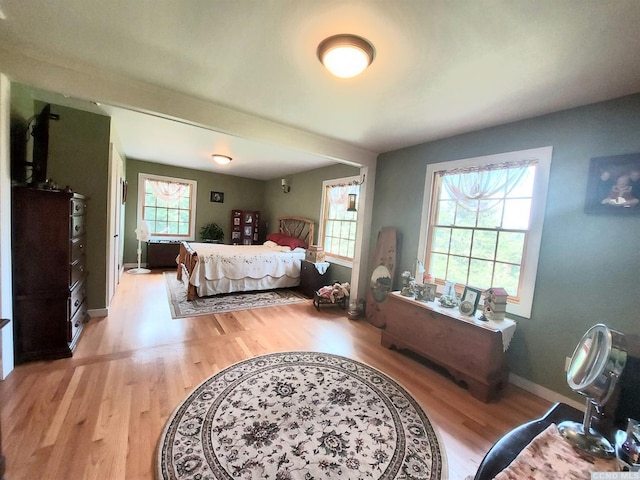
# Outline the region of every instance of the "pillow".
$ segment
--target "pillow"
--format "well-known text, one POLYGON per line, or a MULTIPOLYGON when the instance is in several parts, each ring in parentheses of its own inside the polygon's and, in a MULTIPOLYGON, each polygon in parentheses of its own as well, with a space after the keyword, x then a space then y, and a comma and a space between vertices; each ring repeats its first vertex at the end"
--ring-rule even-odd
POLYGON ((279 243, 279 240, 285 235, 281 233, 271 233, 267 235, 266 239, 267 241, 271 241, 277 243, 279 243))
POLYGON ((276 242, 282 246, 289 246, 292 250, 299 247, 305 249, 307 248, 307 244, 302 240, 297 238, 284 235, 276 242))
POLYGON ((263 245, 269 247, 275 247, 279 245, 275 242, 270 240, 268 240, 264 242, 263 245))

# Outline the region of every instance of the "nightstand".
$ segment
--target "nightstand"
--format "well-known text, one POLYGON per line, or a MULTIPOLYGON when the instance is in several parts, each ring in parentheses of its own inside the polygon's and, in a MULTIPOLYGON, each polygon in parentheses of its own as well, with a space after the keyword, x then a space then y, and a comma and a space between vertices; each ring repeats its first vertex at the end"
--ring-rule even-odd
MULTIPOLYGON (((322 287, 331 284, 327 273, 328 272, 328 268, 322 273, 319 272, 314 263, 305 260, 301 260, 301 270, 299 290, 305 295, 311 298, 314 298, 314 293, 322 287)), ((322 265, 325 265, 329 262, 323 262, 322 265)))

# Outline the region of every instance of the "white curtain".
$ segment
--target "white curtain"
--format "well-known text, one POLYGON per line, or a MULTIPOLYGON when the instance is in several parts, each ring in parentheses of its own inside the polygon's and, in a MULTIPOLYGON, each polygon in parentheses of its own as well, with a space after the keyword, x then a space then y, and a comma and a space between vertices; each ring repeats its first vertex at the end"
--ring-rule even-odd
POLYGON ((442 185, 449 196, 457 200, 459 205, 469 210, 485 211, 493 208, 498 204, 516 187, 526 174, 528 166, 536 161, 524 161, 505 164, 500 164, 466 168, 437 172, 442 178, 442 185))
POLYGON ((347 206, 348 187, 340 186, 330 186, 328 191, 330 204, 341 210, 346 210, 347 206))
POLYGON ((167 202, 179 200, 184 194, 188 187, 189 186, 185 184, 164 182, 164 181, 151 180, 147 180, 149 186, 156 197, 167 202))

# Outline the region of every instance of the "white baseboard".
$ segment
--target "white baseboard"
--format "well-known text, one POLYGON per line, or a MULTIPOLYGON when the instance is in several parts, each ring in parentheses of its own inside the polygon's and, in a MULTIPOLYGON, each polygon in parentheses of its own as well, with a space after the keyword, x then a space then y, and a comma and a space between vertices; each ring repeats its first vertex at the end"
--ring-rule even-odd
POLYGON ((88 311, 89 318, 104 317, 108 316, 108 308, 102 308, 100 309, 89 309, 88 311))
MULTIPOLYGON (((126 263, 122 266, 124 270, 133 268, 137 268, 138 266, 137 262, 135 263, 126 263)), ((141 263, 141 268, 147 268, 147 264, 145 263, 141 263)))
POLYGON ((509 377, 509 382, 525 390, 553 403, 558 402, 564 403, 582 411, 585 411, 585 404, 578 402, 560 394, 540 385, 536 384, 510 372, 509 377))

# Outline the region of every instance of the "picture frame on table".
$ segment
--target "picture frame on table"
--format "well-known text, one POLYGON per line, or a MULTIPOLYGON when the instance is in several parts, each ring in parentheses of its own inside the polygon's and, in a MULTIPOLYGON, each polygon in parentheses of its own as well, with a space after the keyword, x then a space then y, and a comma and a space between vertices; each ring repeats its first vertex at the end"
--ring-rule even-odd
POLYGON ((464 302, 469 302, 473 308, 468 311, 463 312, 468 315, 475 315, 477 310, 481 295, 482 295, 482 290, 481 290, 466 286, 462 295, 461 300, 461 304, 464 302))
POLYGON ((621 215, 640 215, 640 153, 627 154, 592 158, 590 162, 584 212, 590 214, 621 215))
POLYGON ((431 302, 435 301, 436 297, 437 288, 437 284, 426 283, 424 286, 425 291, 424 296, 424 300, 430 302, 431 302))

